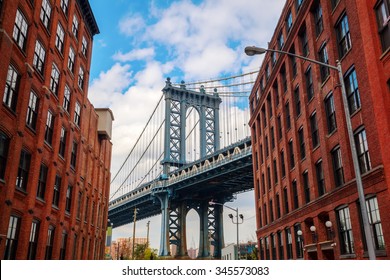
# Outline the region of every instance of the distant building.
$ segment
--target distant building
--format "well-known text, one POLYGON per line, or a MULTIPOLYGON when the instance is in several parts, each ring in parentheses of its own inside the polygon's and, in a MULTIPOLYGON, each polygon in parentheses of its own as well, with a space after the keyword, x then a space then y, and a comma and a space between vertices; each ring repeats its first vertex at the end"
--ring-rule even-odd
MULTIPOLYGON (((290 56, 267 51, 250 98, 254 178, 257 221, 257 237, 261 259, 367 259, 367 252, 363 230, 350 146, 347 132, 339 79, 337 71, 290 56)), ((390 252, 390 109, 390 5, 388 0, 353 1, 349 0, 287 0, 273 35, 267 47, 292 53, 333 65, 340 59, 343 71, 349 110, 364 188, 367 209, 377 258, 389 258, 390 252)))
MULTIPOLYGON (((127 238, 119 238, 115 241, 112 242, 111 247, 111 253, 112 259, 117 260, 123 259, 126 260, 131 260, 133 256, 133 239, 134 238, 131 237, 127 238)), ((146 244, 147 242, 147 238, 138 238, 136 237, 134 242, 135 246, 138 244, 146 244)))
MULTIPOLYGON (((253 256, 252 253, 255 252, 255 248, 257 244, 256 242, 250 242, 246 243, 240 243, 239 246, 239 258, 242 259, 252 259, 253 256)), ((236 260, 238 259, 237 252, 237 245, 235 244, 230 244, 223 248, 222 247, 221 258, 223 260, 236 260)))
POLYGON ((104 253, 109 189, 110 181, 112 112, 108 109, 94 109, 87 97, 93 37, 99 30, 88 0, 37 0, 20 0, 6 1, 0 0, 0 191, 0 259, 104 259, 104 253))
POLYGON ((189 258, 194 259, 196 259, 198 257, 198 253, 199 249, 198 248, 194 249, 195 248, 192 248, 188 249, 188 254, 189 258))

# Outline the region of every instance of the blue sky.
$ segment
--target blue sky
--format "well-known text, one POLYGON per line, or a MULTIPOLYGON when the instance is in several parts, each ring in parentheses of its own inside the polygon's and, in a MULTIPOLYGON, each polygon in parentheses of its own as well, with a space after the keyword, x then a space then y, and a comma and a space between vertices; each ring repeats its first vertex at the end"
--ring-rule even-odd
MULTIPOLYGON (((115 174, 137 138, 161 95, 161 90, 167 77, 171 77, 173 82, 184 80, 188 82, 229 76, 258 69, 263 57, 248 57, 243 53, 246 45, 267 46, 286 0, 188 0, 180 1, 158 0, 146 1, 112 0, 108 1, 98 0, 89 0, 101 33, 94 37, 93 55, 90 73, 89 98, 95 107, 110 107, 114 113, 112 173, 115 174)), ((253 192, 241 196, 229 206, 238 207, 247 219, 241 227, 240 241, 255 240, 255 226, 253 192)), ((188 219, 188 244, 197 247, 198 239, 198 221, 195 213, 190 212, 188 219)), ((154 248, 159 248, 159 216, 151 220, 151 243, 154 248)), ((235 242, 235 227, 228 219, 225 223, 225 243, 235 242)), ((132 233, 132 225, 114 229, 114 237, 130 237, 132 233)), ((137 224, 137 236, 146 236, 146 220, 137 224)))

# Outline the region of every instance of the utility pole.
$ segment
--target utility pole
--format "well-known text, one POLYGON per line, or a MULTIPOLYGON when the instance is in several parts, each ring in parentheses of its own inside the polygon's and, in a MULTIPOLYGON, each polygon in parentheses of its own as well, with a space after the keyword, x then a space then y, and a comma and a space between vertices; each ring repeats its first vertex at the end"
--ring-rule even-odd
POLYGON ((134 255, 135 247, 135 237, 136 221, 137 210, 138 210, 135 206, 134 211, 133 227, 133 237, 132 252, 132 257, 133 261, 134 259, 135 253, 134 255))
POLYGON ((149 248, 149 235, 150 225, 150 221, 148 221, 147 224, 147 248, 149 248))

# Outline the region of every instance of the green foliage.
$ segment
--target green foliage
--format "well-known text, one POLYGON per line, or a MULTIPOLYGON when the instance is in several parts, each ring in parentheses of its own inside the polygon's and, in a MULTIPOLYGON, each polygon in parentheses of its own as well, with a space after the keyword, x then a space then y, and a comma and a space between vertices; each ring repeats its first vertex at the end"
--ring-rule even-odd
POLYGON ((134 256, 135 260, 157 260, 158 258, 157 251, 156 249, 152 249, 147 246, 147 244, 136 244, 136 247, 134 252, 134 256))

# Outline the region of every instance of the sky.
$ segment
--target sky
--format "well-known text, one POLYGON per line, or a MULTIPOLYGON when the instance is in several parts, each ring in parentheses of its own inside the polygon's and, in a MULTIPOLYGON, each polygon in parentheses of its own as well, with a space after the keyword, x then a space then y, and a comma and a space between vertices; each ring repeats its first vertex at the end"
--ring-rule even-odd
MULTIPOLYGON (((112 144, 113 142, 111 174, 115 174, 141 132, 159 99, 167 77, 171 78, 172 82, 177 83, 183 80, 187 82, 212 79, 219 77, 226 77, 259 69, 262 60, 261 56, 249 57, 244 54, 244 46, 253 45, 266 47, 271 38, 283 7, 285 0, 188 0, 181 1, 161 0, 142 1, 116 0, 105 1, 101 0, 89 0, 101 33, 95 36, 90 73, 89 98, 95 108, 109 107, 113 112, 114 116, 112 144)), ((244 215, 244 222, 240 226, 240 242, 256 241, 256 222, 253 191, 238 195, 236 200, 226 204, 231 207, 236 208, 244 215)), ((187 247, 197 248, 199 240, 199 219, 195 211, 191 210, 187 217, 187 247)), ((225 244, 236 243, 236 227, 227 216, 231 211, 225 208, 224 219, 224 230, 225 244)), ((150 218, 150 241, 152 247, 158 249, 160 244, 160 216, 150 218)), ((132 237, 133 223, 113 230, 113 240, 119 237, 132 237)), ((146 224, 148 220, 136 222, 136 237, 146 237, 146 224)))

